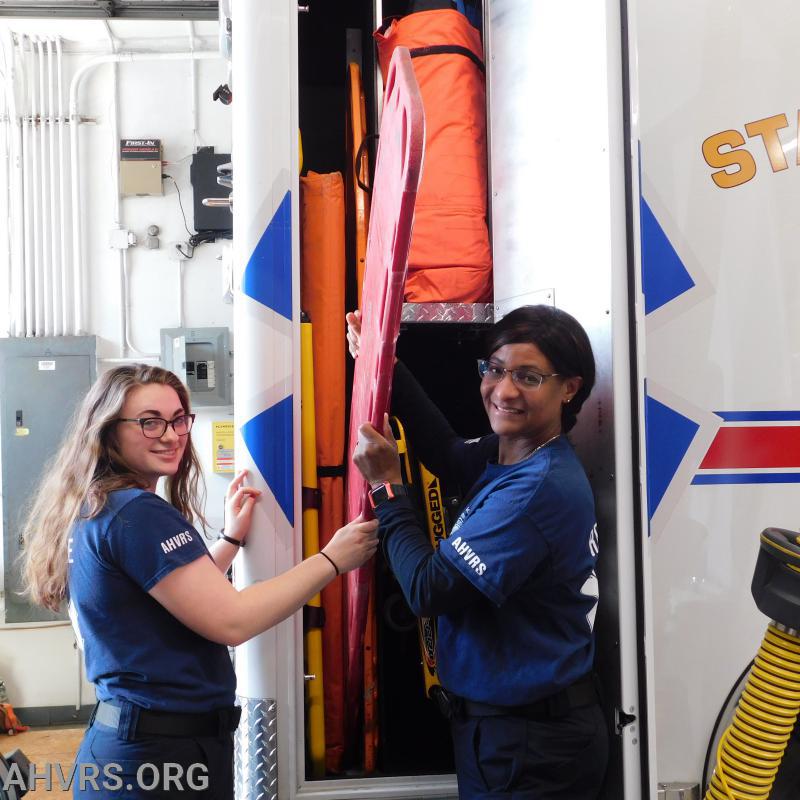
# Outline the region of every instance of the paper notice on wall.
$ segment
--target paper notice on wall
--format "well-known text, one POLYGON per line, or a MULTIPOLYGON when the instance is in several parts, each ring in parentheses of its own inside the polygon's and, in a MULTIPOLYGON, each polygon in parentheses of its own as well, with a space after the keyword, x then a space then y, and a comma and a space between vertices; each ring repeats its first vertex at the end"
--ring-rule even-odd
POLYGON ((220 474, 234 473, 234 423, 230 421, 216 421, 212 423, 213 471, 220 474))

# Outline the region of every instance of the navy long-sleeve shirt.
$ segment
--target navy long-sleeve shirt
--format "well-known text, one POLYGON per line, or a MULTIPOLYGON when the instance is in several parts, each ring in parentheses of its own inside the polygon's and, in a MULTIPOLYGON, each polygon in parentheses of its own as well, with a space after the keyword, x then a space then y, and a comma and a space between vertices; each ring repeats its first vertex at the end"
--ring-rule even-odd
MULTIPOLYGON (((382 547, 412 611, 418 616, 437 616, 461 609, 481 599, 481 592, 431 545, 427 534, 422 527, 412 502, 406 497, 399 497, 378 507, 375 514, 379 518, 382 547)), ((440 477, 455 482, 462 497, 479 477, 488 459, 497 454, 497 438, 493 435, 468 443, 458 436, 406 367, 398 361, 394 374, 392 410, 402 421, 416 454, 429 470, 440 477)))
POLYGON ((558 437, 526 459, 510 464, 497 464, 498 438, 493 434, 474 441, 460 439, 406 369, 399 363, 395 370, 393 410, 401 419, 417 457, 450 486, 457 485, 465 499, 448 538, 434 551, 409 499, 401 496, 377 507, 382 545, 410 607, 421 616, 438 616, 439 674, 443 687, 472 700, 502 705, 531 703, 577 681, 591 670, 593 655, 593 628, 598 596, 596 571, 598 540, 592 493, 582 467, 565 436, 558 437))

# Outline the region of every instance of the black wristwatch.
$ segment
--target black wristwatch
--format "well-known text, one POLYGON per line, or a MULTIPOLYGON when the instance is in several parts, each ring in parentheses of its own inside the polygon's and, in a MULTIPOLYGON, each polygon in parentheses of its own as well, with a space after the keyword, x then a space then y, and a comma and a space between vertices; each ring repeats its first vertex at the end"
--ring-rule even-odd
POLYGON ((399 496, 407 496, 408 492, 403 484, 396 484, 385 482, 371 489, 369 496, 370 502, 373 509, 399 496))

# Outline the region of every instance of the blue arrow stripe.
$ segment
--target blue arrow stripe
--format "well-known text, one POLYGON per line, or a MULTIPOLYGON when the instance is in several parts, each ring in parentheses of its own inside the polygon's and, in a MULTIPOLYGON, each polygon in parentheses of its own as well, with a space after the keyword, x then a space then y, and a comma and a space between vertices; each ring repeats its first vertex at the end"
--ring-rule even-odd
POLYGON ((245 268, 242 280, 242 289, 243 293, 280 314, 288 319, 292 319, 292 262, 291 193, 287 192, 254 250, 245 268))
POLYGON ((273 406, 268 408, 242 426, 242 435, 251 456, 284 513, 290 525, 294 526, 293 417, 293 399, 291 394, 273 406))

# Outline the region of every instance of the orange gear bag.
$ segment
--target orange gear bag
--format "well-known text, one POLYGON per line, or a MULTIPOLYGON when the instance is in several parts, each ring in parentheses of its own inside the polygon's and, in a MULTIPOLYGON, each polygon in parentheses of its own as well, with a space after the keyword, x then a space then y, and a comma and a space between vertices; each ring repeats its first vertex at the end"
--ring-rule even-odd
POLYGON ((441 9, 414 13, 381 28, 375 34, 382 73, 386 76, 392 53, 397 46, 408 47, 422 96, 426 118, 425 163, 417 198, 405 293, 406 302, 490 302, 492 298, 492 262, 487 223, 487 167, 485 73, 480 35, 463 14, 455 10, 441 9))

